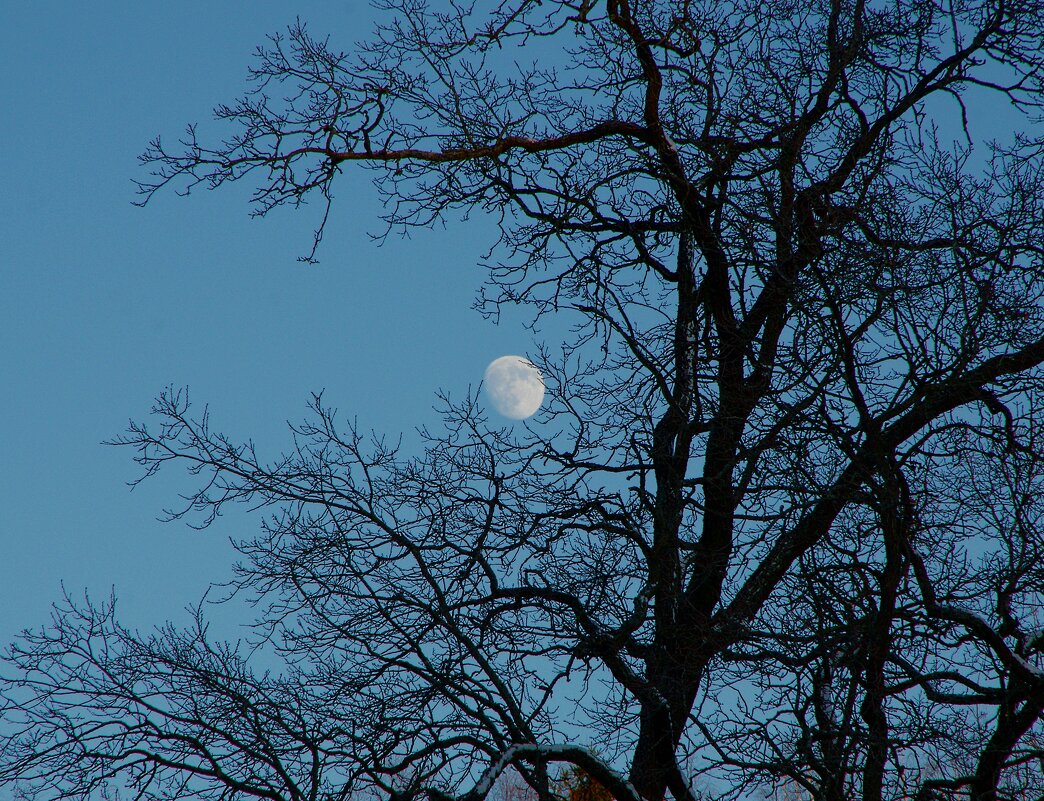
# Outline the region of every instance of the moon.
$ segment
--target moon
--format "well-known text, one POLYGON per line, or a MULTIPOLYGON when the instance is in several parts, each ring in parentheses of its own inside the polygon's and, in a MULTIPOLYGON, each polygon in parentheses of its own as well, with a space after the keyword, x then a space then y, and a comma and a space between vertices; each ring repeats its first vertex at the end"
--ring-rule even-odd
POLYGON ((539 369, 523 356, 506 355, 493 360, 484 371, 484 388, 495 409, 502 415, 510 419, 519 420, 530 417, 539 409, 544 399, 545 385, 539 369))

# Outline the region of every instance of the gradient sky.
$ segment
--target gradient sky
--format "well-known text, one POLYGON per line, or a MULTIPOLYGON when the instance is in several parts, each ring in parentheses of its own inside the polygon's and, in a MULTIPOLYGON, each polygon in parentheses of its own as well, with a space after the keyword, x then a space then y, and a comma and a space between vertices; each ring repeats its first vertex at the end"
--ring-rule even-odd
MULTIPOLYGON (((140 475, 129 451, 100 444, 123 431, 129 418, 143 419, 156 395, 167 385, 188 386, 197 404, 209 403, 215 429, 258 443, 261 453, 274 455, 288 443, 285 420, 301 418, 313 390, 364 427, 394 435, 439 422, 432 408, 439 387, 458 399, 480 382, 485 366, 498 355, 533 353, 535 341, 516 316, 494 325, 469 308, 484 271, 476 265, 491 241, 493 228, 476 214, 470 222, 376 245, 366 235, 380 229, 378 200, 364 174, 343 175, 317 267, 295 260, 308 249, 318 209, 276 212, 262 221, 248 218, 247 184, 182 199, 167 191, 143 209, 134 207, 133 179, 145 177, 135 159, 156 133, 173 141, 188 122, 208 122, 212 106, 240 95, 253 48, 300 17, 343 48, 370 31, 372 15, 365 2, 305 2, 184 0, 178 3, 43 1, 0 5, 0 447, 0 647, 23 629, 47 623, 50 605, 62 592, 101 599, 116 591, 122 623, 146 630, 169 619, 187 623, 184 607, 198 601, 210 583, 228 578, 234 556, 227 537, 254 532, 258 514, 235 509, 203 533, 155 519, 184 483, 183 473, 168 469, 131 493, 125 483, 140 475)), ((1021 122, 1004 106, 975 107, 969 122, 979 134, 1005 134, 1021 122)), ((956 106, 943 111, 943 135, 959 135, 956 106)), ((219 630, 233 635, 234 607, 219 630)))
POLYGON ((22 629, 44 623, 63 583, 70 595, 103 598, 115 587, 123 622, 142 629, 181 615, 210 582, 227 578, 232 557, 227 536, 253 532, 258 514, 230 513, 206 533, 155 521, 164 506, 175 502, 181 474, 171 469, 131 493, 125 483, 139 474, 129 451, 99 444, 124 430, 129 418, 142 419, 165 385, 188 386, 197 404, 209 403, 214 425, 237 439, 253 438, 268 455, 287 445, 285 420, 303 418, 310 391, 326 390, 326 400, 362 425, 395 435, 438 420, 432 409, 438 387, 458 398, 480 383, 486 363, 503 353, 531 353, 535 341, 517 320, 494 326, 469 308, 483 273, 477 265, 493 229, 477 220, 377 246, 365 234, 379 229, 375 194, 364 176, 344 175, 318 267, 295 261, 308 248, 315 210, 277 212, 265 220, 249 219, 245 185, 183 199, 166 192, 144 209, 133 207, 137 156, 157 133, 172 141, 190 121, 208 122, 211 108, 240 94, 254 47, 292 22, 294 12, 344 47, 370 30, 371 11, 362 3, 301 2, 197 2, 177 4, 36 2, 3 4, 0 16, 0 142, 4 159, 0 207, 0 644, 22 629))
MULTIPOLYGON (((115 587, 126 624, 146 628, 172 617, 200 597, 209 582, 227 578, 232 557, 226 538, 254 530, 257 514, 230 514, 205 533, 155 521, 161 509, 175 500, 180 474, 170 470, 131 493, 124 483, 138 475, 129 452, 99 444, 122 431, 130 417, 141 419, 165 385, 188 386, 197 403, 209 402, 215 426, 238 439, 251 437, 270 455, 288 443, 284 420, 301 418, 311 391, 325 390, 327 400, 365 427, 395 435, 438 420, 432 409, 438 387, 460 398, 496 355, 532 353, 534 340, 515 318, 494 326, 469 308, 483 271, 475 266, 491 239, 491 226, 480 219, 376 246, 365 233, 379 230, 377 198, 364 175, 343 175, 318 267, 299 264, 295 258, 307 250, 316 210, 278 212, 261 221, 248 218, 245 184, 184 199, 167 192, 143 209, 133 207, 136 157, 156 133, 173 140, 189 122, 209 120, 211 107, 239 95, 254 46, 294 21, 284 2, 183 2, 170 5, 107 1, 89 4, 61 2, 5 3, 0 13, 0 324, 0 643, 45 621, 62 584, 71 595, 104 597, 115 587)), ((344 46, 370 31, 372 14, 364 3, 298 2, 292 7, 316 32, 344 46)), ((1003 132, 1015 123, 1005 108, 972 115, 972 126, 1003 132)))

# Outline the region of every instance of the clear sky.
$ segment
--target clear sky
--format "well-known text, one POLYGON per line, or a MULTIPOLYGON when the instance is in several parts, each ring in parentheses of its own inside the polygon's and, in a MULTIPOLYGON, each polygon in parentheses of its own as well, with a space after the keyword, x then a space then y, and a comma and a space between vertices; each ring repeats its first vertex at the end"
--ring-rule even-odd
POLYGON ((479 220, 376 245, 365 234, 379 229, 377 199, 364 175, 345 175, 317 267, 295 261, 309 247, 314 210, 277 213, 262 221, 249 219, 245 186, 180 198, 167 192, 144 209, 135 208, 132 179, 143 176, 135 158, 156 133, 173 140, 189 121, 208 122, 211 108, 240 94, 252 51, 269 33, 285 29, 295 14, 346 46, 370 30, 371 11, 364 3, 205 2, 136 3, 0 3, 0 376, 0 643, 45 622, 63 583, 71 595, 104 597, 115 587, 124 622, 144 629, 180 614, 213 581, 229 577, 228 535, 253 531, 257 514, 230 514, 206 533, 155 521, 163 506, 174 502, 180 476, 174 469, 130 492, 125 483, 138 475, 129 451, 100 445, 146 414, 154 397, 167 385, 188 386, 197 403, 209 402, 215 426, 238 439, 251 437, 270 455, 287 443, 285 420, 302 418, 310 392, 325 389, 328 401, 364 425, 393 435, 438 421, 432 407, 438 387, 458 398, 481 381, 485 365, 497 355, 531 352, 535 340, 516 320, 494 326, 469 308, 483 271, 477 265, 493 230, 479 220))
MULTIPOLYGON (((144 418, 154 396, 167 385, 188 386, 197 402, 209 402, 215 425, 237 439, 251 437, 269 454, 287 443, 284 420, 302 417, 310 391, 326 390, 326 399, 365 426, 394 435, 437 420, 431 408, 439 387, 458 397, 480 381, 486 364, 503 353, 530 353, 535 343, 516 318, 494 326, 469 308, 484 272, 476 265, 491 237, 491 227, 480 219, 376 246, 365 234, 379 229, 377 198, 363 174, 343 175, 318 266, 301 265, 317 210, 283 211, 260 221, 248 218, 247 185, 181 198, 166 192, 143 210, 132 206, 137 155, 157 133, 173 140, 190 121, 208 122, 211 107, 239 95, 254 46, 300 17, 344 47, 370 31, 373 13, 363 2, 284 2, 75 3, 50 1, 0 4, 0 434, 0 643, 23 627, 40 625, 63 584, 70 593, 103 596, 115 587, 126 623, 143 628, 173 616, 229 571, 228 535, 251 532, 257 515, 231 515, 203 534, 154 520, 178 489, 175 470, 130 493, 124 483, 138 475, 128 452, 99 444, 122 431, 130 417, 144 418)), ((991 107, 988 114, 972 113, 972 126, 1004 133, 1015 121, 1004 108, 991 107)))
MULTIPOLYGON (((531 353, 535 341, 515 317, 491 324, 469 308, 484 271, 477 264, 491 240, 493 227, 475 215, 470 222, 375 245, 366 233, 380 230, 378 200, 363 173, 343 175, 317 267, 295 260, 308 249, 317 210, 280 211, 262 220, 249 219, 246 184, 183 199, 164 192, 144 209, 134 207, 133 179, 144 177, 135 159, 156 133, 172 141, 190 121, 208 122, 212 106, 240 95, 253 48, 300 17, 344 47, 369 32, 373 16, 366 2, 186 0, 171 4, 119 0, 0 2, 0 428, 0 646, 25 628, 44 624, 63 584, 73 596, 118 594, 122 622, 145 629, 169 619, 184 621, 183 608, 199 599, 210 582, 228 579, 234 555, 226 538, 254 531, 258 514, 236 511, 205 532, 155 520, 164 506, 174 502, 182 474, 169 469, 131 493, 125 483, 139 475, 129 451, 100 444, 123 431, 129 418, 144 419, 154 397, 167 385, 188 386, 196 403, 209 403, 214 426, 273 455, 288 442, 285 421, 303 416, 310 391, 325 390, 326 400, 365 427, 395 435, 438 420, 432 408, 439 387, 458 398, 480 382, 485 366, 498 355, 531 353)), ((1003 107, 972 115, 972 127, 1002 134, 1018 121, 1003 107)))

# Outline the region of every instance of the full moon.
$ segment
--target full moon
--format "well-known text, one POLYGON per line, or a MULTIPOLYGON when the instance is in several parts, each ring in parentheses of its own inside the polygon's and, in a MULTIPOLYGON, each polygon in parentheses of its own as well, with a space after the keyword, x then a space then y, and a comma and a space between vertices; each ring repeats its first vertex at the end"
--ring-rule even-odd
POLYGON ((496 359, 487 366, 484 376, 484 386, 487 394, 496 410, 503 416, 517 420, 524 419, 534 414, 540 407, 543 401, 545 390, 543 379, 539 369, 528 360, 521 356, 507 355, 496 359))

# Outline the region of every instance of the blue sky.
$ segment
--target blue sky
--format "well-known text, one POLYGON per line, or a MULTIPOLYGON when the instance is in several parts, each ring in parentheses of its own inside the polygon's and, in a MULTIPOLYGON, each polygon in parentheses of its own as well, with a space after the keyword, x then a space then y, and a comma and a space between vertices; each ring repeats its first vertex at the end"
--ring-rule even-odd
POLYGON ((469 307, 483 274, 477 265, 493 231, 479 220, 376 245, 365 234, 379 229, 378 202, 364 175, 345 175, 317 267, 295 261, 308 248, 315 209, 249 219, 245 186, 183 199, 167 192, 144 209, 133 207, 137 155, 157 132, 172 140, 191 121, 207 122, 211 107, 239 95, 254 46, 293 21, 293 12, 345 46, 370 30, 371 12, 362 4, 247 2, 191 2, 176 4, 38 2, 5 4, 0 13, 0 140, 5 158, 0 193, 0 495, 0 643, 44 622, 61 590, 103 598, 115 587, 124 622, 143 628, 174 618, 212 582, 229 576, 228 536, 252 531, 258 515, 231 514, 205 533, 155 521, 181 484, 174 470, 130 492, 125 483, 138 475, 129 451, 100 445, 146 414, 155 396, 167 385, 188 386, 196 403, 209 402, 215 425, 236 438, 252 437, 269 454, 287 443, 285 420, 302 418, 310 392, 326 389, 326 399, 364 427, 395 434, 438 421, 432 409, 438 387, 458 398, 480 382, 486 363, 504 353, 530 353, 535 341, 517 320, 488 323, 469 307))
MULTIPOLYGON (((379 230, 379 203, 364 174, 343 175, 318 266, 300 265, 319 209, 277 212, 263 220, 249 219, 245 185, 183 199, 165 192, 144 209, 134 207, 133 179, 143 177, 135 158, 156 133, 173 140, 190 121, 208 122, 210 108, 241 93, 254 46, 300 17, 344 47, 371 29, 372 13, 366 3, 282 2, 184 2, 171 6, 111 1, 91 4, 60 2, 7 3, 0 12, 0 141, 4 158, 0 196, 0 509, 0 643, 23 627, 43 624, 63 582, 69 593, 103 596, 115 587, 125 622, 142 628, 175 617, 213 581, 227 577, 232 556, 226 537, 251 532, 257 515, 231 515, 203 534, 155 519, 179 487, 174 470, 130 493, 125 483, 138 475, 128 452, 99 444, 122 431, 130 417, 144 418, 153 398, 167 385, 188 386, 195 401, 209 403, 216 426, 237 438, 251 437, 270 454, 287 442, 284 421, 301 417, 311 391, 325 390, 327 400, 365 427, 395 435, 438 420, 432 408, 439 387, 458 397, 477 384, 488 361, 502 354, 533 352, 534 340, 515 317, 494 326, 469 308, 484 271, 478 265, 493 229, 477 215, 469 222, 376 245, 366 233, 379 230)), ((987 114, 972 114, 971 124, 982 132, 1009 130, 1016 120, 1006 109, 992 104, 987 114)), ((950 135, 959 134, 955 107, 950 110, 950 135)))
MULTIPOLYGON (((147 413, 153 399, 166 385, 188 386, 196 403, 209 403, 215 426, 238 439, 252 437, 270 455, 287 442, 285 420, 302 417, 310 392, 324 390, 326 399, 364 427, 395 435, 438 420, 432 408, 439 387, 458 397, 480 382, 485 365, 500 354, 532 352, 535 342, 517 318, 505 317, 497 327, 469 308, 484 271, 476 265, 491 240, 493 229, 477 215, 466 223, 376 245, 366 235, 379 229, 379 203, 364 174, 343 175, 317 267, 295 260, 308 249, 317 208, 249 219, 245 185, 183 199, 165 192, 143 209, 134 207, 133 179, 144 177, 135 159, 156 133, 173 140, 189 122, 209 120, 209 109, 240 94, 252 51, 270 33, 284 29, 297 15, 344 47, 370 30, 372 15, 365 3, 283 2, 78 3, 46 1, 0 5, 0 372, 0 644, 48 619, 50 605, 62 591, 102 598, 115 588, 123 622, 144 629, 183 616, 184 607, 199 600, 209 583, 227 578, 234 555, 226 539, 254 531, 257 514, 232 513, 203 533, 155 519, 175 499, 181 476, 171 469, 130 493, 125 483, 139 475, 128 451, 101 445, 147 413)), ((994 107, 970 120, 979 131, 1003 133, 1018 123, 1005 107, 994 107)), ((955 109, 950 108, 951 135, 957 134, 955 109)))

